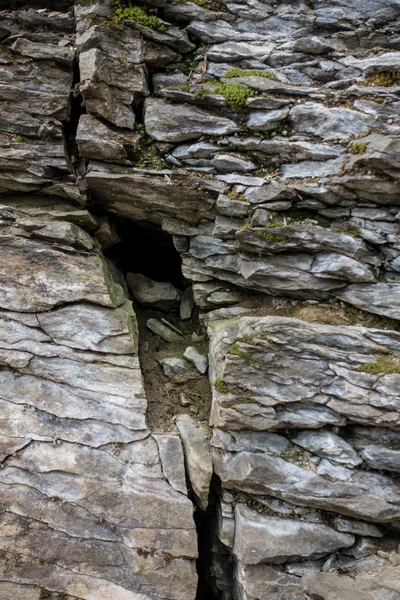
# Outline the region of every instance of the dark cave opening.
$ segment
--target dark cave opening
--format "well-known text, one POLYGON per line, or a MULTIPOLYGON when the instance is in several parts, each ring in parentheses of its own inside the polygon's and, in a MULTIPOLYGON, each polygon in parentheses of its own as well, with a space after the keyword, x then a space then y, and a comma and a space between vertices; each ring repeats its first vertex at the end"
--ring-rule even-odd
POLYGON ((124 273, 139 273, 156 281, 170 282, 181 290, 188 286, 182 274, 180 253, 175 248, 172 235, 162 230, 161 226, 146 222, 137 223, 126 219, 116 219, 117 230, 121 241, 104 251, 105 255, 115 264, 118 269, 124 273))

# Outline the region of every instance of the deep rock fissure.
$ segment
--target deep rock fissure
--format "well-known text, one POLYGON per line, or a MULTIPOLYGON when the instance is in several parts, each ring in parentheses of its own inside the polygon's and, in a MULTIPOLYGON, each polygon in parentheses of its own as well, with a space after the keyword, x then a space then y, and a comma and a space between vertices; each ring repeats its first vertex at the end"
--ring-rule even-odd
MULTIPOLYGON (((158 356, 181 354, 183 350, 190 342, 189 336, 194 333, 201 335, 204 331, 199 322, 197 312, 193 314, 191 320, 183 322, 178 318, 177 310, 159 311, 142 305, 133 298, 134 307, 139 327, 139 354, 148 404, 148 417, 149 425, 153 433, 170 429, 175 415, 183 408, 176 404, 185 386, 165 383, 158 360, 158 356), (146 323, 149 318, 166 319, 185 333, 186 337, 179 346, 165 348, 165 344, 146 328, 146 323), (162 406, 171 401, 169 407, 162 406)), ((103 252, 126 278, 127 273, 137 273, 159 281, 169 282, 183 290, 188 284, 181 271, 181 258, 174 246, 172 236, 155 224, 143 222, 138 223, 106 214, 116 229, 120 240, 103 252)), ((199 557, 196 562, 198 585, 196 600, 220 600, 221 594, 216 585, 213 570, 213 547, 218 541, 213 530, 216 516, 213 501, 217 496, 216 483, 211 486, 209 507, 205 511, 200 508, 191 487, 188 473, 186 472, 188 495, 194 506, 194 518, 197 532, 199 557)), ((208 416, 208 404, 202 407, 201 417, 208 416)), ((223 576, 224 581, 230 582, 228 573, 223 576)))

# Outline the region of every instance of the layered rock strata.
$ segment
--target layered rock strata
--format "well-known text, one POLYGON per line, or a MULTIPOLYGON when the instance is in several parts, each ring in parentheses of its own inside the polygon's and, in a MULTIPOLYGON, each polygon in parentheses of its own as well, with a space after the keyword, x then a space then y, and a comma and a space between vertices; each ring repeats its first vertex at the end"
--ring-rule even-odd
MULTIPOLYGON (((0 372, 2 405, 1 446, 0 600, 201 600, 211 593, 220 600, 399 600, 400 342, 399 117, 400 86, 399 4, 390 0, 279 2, 200 0, 197 3, 144 0, 141 5, 105 0, 5 1, 0 10, 0 372), (208 326, 212 402, 209 433, 204 423, 196 423, 196 413, 177 417, 177 429, 151 434, 139 355, 136 320, 123 274, 104 256, 120 239, 117 230, 121 220, 158 228, 172 237, 202 321, 208 326), (203 510, 212 530, 200 532, 205 562, 200 561, 200 579, 208 579, 207 593, 198 588, 195 560, 199 556, 192 504, 187 497, 186 478, 192 499, 203 510), (212 568, 207 576, 201 570, 209 559, 212 568)), ((205 376, 208 361, 187 341, 182 356, 169 356, 160 362, 170 384, 177 389, 205 376)), ((157 306, 177 310, 181 291, 131 273, 127 279, 133 294, 145 304, 166 288, 165 301, 157 306)))

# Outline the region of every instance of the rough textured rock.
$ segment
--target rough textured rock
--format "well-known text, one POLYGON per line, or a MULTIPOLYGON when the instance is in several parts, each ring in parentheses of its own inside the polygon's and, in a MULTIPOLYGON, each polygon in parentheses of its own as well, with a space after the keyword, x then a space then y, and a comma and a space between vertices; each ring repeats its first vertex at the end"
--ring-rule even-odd
POLYGON ((195 595, 196 578, 193 560, 198 552, 191 505, 182 488, 182 475, 168 475, 178 471, 182 454, 163 452, 160 460, 156 444, 146 425, 146 401, 137 354, 137 332, 135 315, 129 302, 124 301, 121 287, 116 308, 107 286, 110 275, 99 252, 81 251, 75 247, 80 229, 62 229, 63 239, 56 235, 58 224, 68 224, 65 218, 90 222, 85 213, 56 203, 53 214, 37 218, 52 224, 53 238, 28 237, 23 223, 13 222, 13 237, 6 221, 2 234, 9 264, 2 268, 3 282, 1 344, 2 414, 4 418, 1 435, 2 465, 2 503, 6 510, 2 538, 2 585, 15 595, 19 584, 36 586, 36 598, 41 588, 86 599, 112 595, 117 598, 157 597, 184 598, 195 595))
POLYGON ((259 2, 255 0, 175 2, 144 0, 138 7, 108 0, 3 0, 0 10, 0 342, 2 422, 0 436, 3 524, 0 540, 0 598, 28 600, 193 600, 197 596, 222 600, 399 599, 399 398, 400 199, 399 188, 400 5, 395 0, 259 2), (174 311, 170 325, 155 312, 139 314, 140 338, 124 275, 155 270, 154 280, 127 277, 134 295, 148 307, 174 311), (210 336, 211 435, 205 425, 209 407, 203 323, 210 336), (199 591, 194 562, 198 553, 192 503, 187 499, 186 479, 191 483, 190 497, 199 508, 199 591), (180 294, 169 281, 186 290, 179 307, 180 294))
POLYGON ((247 564, 258 564, 268 562, 278 562, 283 559, 296 558, 308 558, 335 551, 340 548, 354 545, 354 536, 338 533, 333 529, 320 524, 304 523, 260 515, 250 509, 239 505, 236 509, 236 527, 234 552, 241 561, 247 564))
POLYGON ((177 419, 177 426, 182 440, 187 468, 188 474, 192 487, 200 506, 203 510, 207 509, 211 478, 213 471, 212 461, 207 436, 207 431, 192 418, 188 415, 180 415, 177 419))
MULTIPOLYGON (((287 427, 321 427, 326 424, 341 425, 350 422, 391 426, 398 423, 399 415, 397 411, 399 374, 395 372, 368 372, 368 365, 379 364, 379 356, 398 357, 399 334, 391 331, 317 325, 280 317, 245 317, 240 319, 210 324, 211 351, 213 394, 213 403, 211 421, 214 426, 236 429, 277 429, 287 427)), ((325 440, 321 445, 322 453, 331 454, 325 440)), ((337 460, 339 447, 333 449, 333 460, 337 460)), ((312 442, 310 433, 310 448, 316 448, 312 442)), ((327 433, 318 435, 329 437, 327 433)))

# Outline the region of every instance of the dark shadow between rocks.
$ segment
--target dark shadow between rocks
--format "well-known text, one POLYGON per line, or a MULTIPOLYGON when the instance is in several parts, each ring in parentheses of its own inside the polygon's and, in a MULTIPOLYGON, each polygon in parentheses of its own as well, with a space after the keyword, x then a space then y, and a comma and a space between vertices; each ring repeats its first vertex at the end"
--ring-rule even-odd
POLYGON ((181 289, 186 288, 185 281, 181 269, 181 258, 179 253, 175 248, 172 236, 162 230, 160 226, 146 222, 138 223, 123 219, 119 219, 117 223, 118 232, 122 241, 105 250, 105 255, 112 260, 123 273, 139 273, 157 281, 169 282, 181 289))

